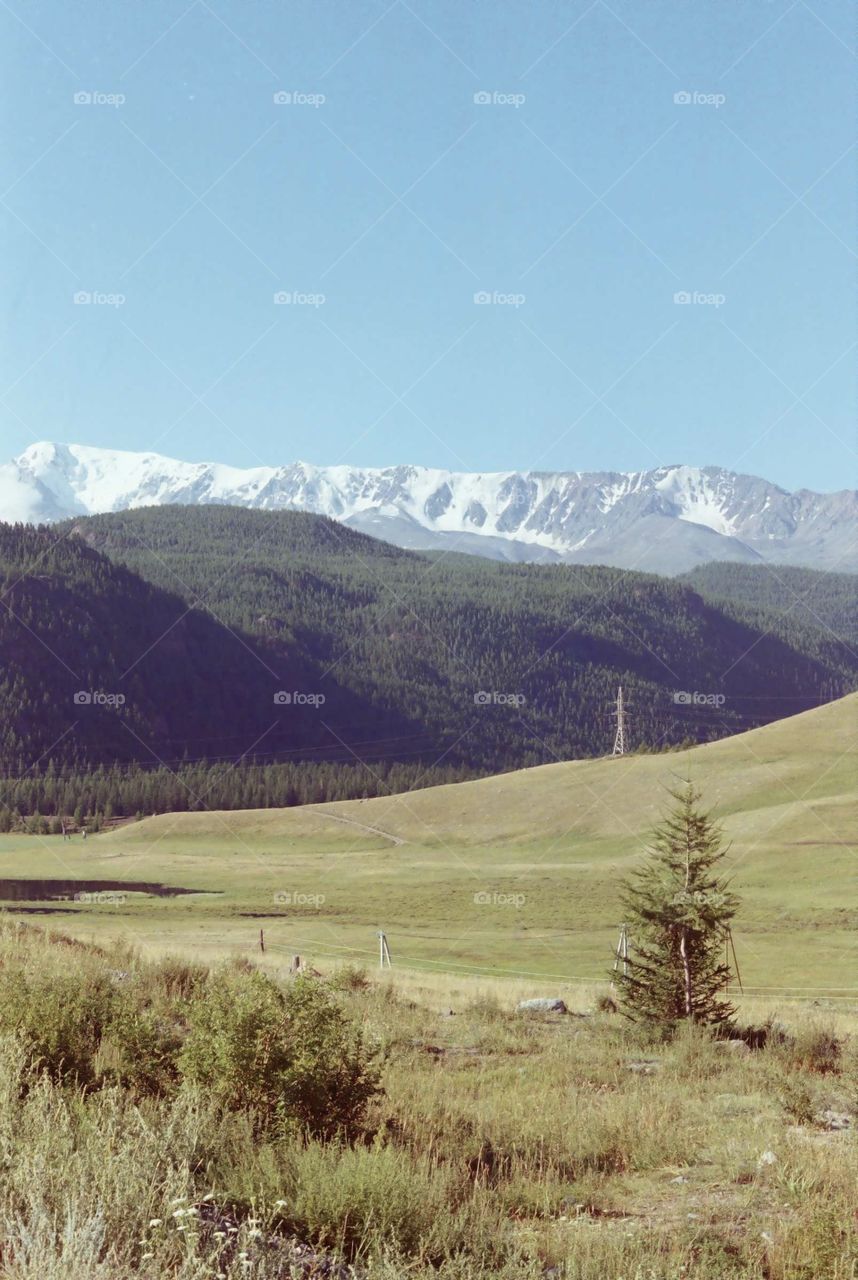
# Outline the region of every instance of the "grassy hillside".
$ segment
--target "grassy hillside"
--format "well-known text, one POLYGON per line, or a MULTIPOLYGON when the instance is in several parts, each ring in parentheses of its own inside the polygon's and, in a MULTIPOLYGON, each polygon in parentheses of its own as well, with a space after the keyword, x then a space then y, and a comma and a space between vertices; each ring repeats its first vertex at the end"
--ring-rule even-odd
POLYGON ((261 926, 271 955, 308 954, 322 966, 346 957, 373 962, 378 927, 388 931, 396 966, 591 980, 604 978, 619 924, 618 877, 638 856, 666 798, 664 789, 678 777, 691 776, 733 840, 729 864, 742 904, 735 930, 743 977, 749 988, 784 988, 786 992, 854 987, 851 962, 858 911, 850 901, 858 839, 858 793, 855 752, 858 735, 858 696, 831 705, 725 740, 670 754, 556 764, 477 781, 370 800, 283 810, 163 815, 87 840, 0 838, 0 874, 31 877, 64 875, 82 879, 152 881, 213 892, 206 896, 159 898, 130 892, 124 901, 16 903, 16 912, 42 913, 80 936, 126 935, 155 950, 174 949, 209 957, 234 951, 253 955, 261 926))
POLYGON ((205 813, 156 816, 123 828, 114 838, 121 841, 148 841, 169 834, 199 837, 215 835, 227 820, 232 830, 292 839, 317 832, 327 817, 370 824, 407 843, 516 844, 522 841, 636 836, 646 831, 662 807, 660 790, 674 778, 691 777, 704 791, 709 805, 741 826, 757 822, 755 815, 793 805, 792 822, 808 804, 825 805, 858 792, 854 754, 858 733, 858 694, 828 705, 742 734, 675 753, 563 762, 448 786, 357 802, 260 812, 205 813))

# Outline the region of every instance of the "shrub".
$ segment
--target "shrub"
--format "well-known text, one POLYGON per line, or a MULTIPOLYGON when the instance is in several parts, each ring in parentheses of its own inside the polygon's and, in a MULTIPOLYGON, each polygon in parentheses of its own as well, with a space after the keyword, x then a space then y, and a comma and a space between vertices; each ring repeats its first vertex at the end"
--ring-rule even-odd
POLYGON ((800 1030, 796 1038, 794 1053, 799 1063, 804 1069, 820 1074, 829 1074, 839 1070, 842 1047, 841 1041, 830 1025, 815 1024, 800 1030))
MULTIPOLYGON (((452 1198, 452 1172, 434 1170, 427 1160, 413 1160, 404 1153, 377 1147, 346 1150, 311 1144, 294 1158, 293 1183, 290 1199, 291 1226, 307 1237, 344 1250, 353 1257, 371 1243, 376 1249, 391 1248, 398 1253, 413 1254, 432 1239, 436 1225, 446 1217, 448 1201, 452 1198)), ((460 1249, 465 1241, 456 1240, 460 1249)))
POLYGON ((264 974, 223 969, 212 975, 205 990, 191 1007, 189 1033, 178 1062, 184 1079, 205 1089, 226 1109, 251 1108, 264 1128, 276 1121, 320 1137, 353 1136, 359 1129, 368 1102, 379 1090, 379 1072, 373 1056, 328 990, 310 978, 295 978, 285 994, 264 974))
POLYGON ((769 1042, 777 1058, 787 1066, 819 1074, 830 1074, 839 1071, 843 1044, 830 1025, 814 1022, 801 1027, 793 1035, 782 1035, 775 1041, 769 1042))
POLYGON ((812 1094, 805 1080, 785 1073, 776 1080, 775 1091, 779 1102, 788 1116, 797 1124, 805 1125, 813 1123, 816 1110, 812 1094))
POLYGON ((351 992, 359 992, 367 990, 371 984, 364 968, 357 965, 347 964, 337 969, 329 980, 329 985, 335 990, 351 992))
POLYGON ((166 956, 161 960, 156 962, 150 967, 151 981, 161 988, 168 999, 189 1000, 205 986, 209 971, 206 966, 186 961, 177 956, 166 956))
POLYGON ((351 1026, 340 1007, 324 987, 308 978, 295 980, 289 987, 285 1000, 291 1056, 288 1070, 283 1080, 285 1109, 313 1134, 323 1136, 338 1133, 353 1134, 359 1126, 368 1103, 379 1091, 380 1072, 376 1057, 365 1043, 361 1033, 351 1026))
POLYGON ((93 1065, 98 1082, 119 1084, 136 1092, 154 1096, 166 1096, 173 1092, 178 1080, 177 1058, 182 1044, 181 1032, 176 1023, 167 1020, 151 1007, 136 1008, 130 1001, 119 1004, 101 1040, 93 1065))
POLYGON ((83 1085, 96 1084, 97 1072, 94 1061, 105 1028, 113 1019, 118 993, 108 974, 85 966, 72 968, 46 964, 43 968, 22 964, 9 964, 0 969, 0 1029, 17 1034, 27 1046, 33 1058, 56 1079, 72 1079, 83 1085))

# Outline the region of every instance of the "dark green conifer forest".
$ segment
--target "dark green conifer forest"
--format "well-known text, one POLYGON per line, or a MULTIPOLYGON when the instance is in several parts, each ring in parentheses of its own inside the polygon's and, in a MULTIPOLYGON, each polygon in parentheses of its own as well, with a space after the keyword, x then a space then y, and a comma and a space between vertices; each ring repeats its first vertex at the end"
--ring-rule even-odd
POLYGON ((854 577, 752 566, 709 565, 678 581, 605 567, 507 564, 454 554, 406 552, 310 514, 212 506, 150 508, 77 520, 56 527, 0 526, 0 824, 45 827, 62 815, 101 821, 170 809, 257 807, 363 796, 610 751, 613 738, 612 708, 619 683, 624 687, 631 749, 660 750, 737 732, 843 695, 858 684, 854 577))

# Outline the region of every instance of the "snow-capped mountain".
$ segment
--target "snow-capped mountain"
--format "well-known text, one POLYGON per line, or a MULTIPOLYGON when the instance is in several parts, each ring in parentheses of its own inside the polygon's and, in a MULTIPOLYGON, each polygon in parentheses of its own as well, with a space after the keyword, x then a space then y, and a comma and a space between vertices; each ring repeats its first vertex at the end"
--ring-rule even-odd
POLYGON ((847 490, 822 495, 803 489, 792 494, 764 480, 714 467, 668 466, 645 472, 531 472, 459 473, 407 465, 377 469, 292 463, 284 466, 241 469, 214 463, 187 463, 152 453, 134 453, 76 445, 39 443, 0 468, 0 520, 49 523, 69 517, 161 504, 230 504, 269 510, 298 509, 328 516, 403 547, 458 550, 506 560, 602 563, 666 573, 680 572, 708 560, 767 561, 846 570, 858 570, 858 492, 847 490))

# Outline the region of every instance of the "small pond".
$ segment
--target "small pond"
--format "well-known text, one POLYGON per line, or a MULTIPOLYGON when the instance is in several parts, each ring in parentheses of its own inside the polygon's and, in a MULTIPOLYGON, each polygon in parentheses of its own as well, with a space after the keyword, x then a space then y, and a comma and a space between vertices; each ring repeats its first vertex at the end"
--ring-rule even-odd
POLYGON ((83 904, 118 904, 128 895, 137 894, 161 897, 171 897, 212 892, 153 882, 139 882, 127 880, 79 880, 0 878, 0 902, 43 902, 68 901, 83 904))

